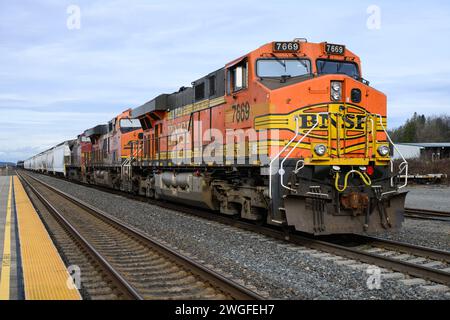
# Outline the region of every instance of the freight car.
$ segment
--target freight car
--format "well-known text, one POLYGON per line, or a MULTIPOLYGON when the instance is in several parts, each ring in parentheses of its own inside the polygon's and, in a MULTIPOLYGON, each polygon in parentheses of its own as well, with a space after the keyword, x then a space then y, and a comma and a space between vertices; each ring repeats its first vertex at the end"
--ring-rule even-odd
POLYGON ((326 43, 309 43, 302 38, 293 41, 269 43, 243 56, 172 94, 163 94, 133 110, 128 110, 106 125, 98 126, 85 132, 92 145, 89 160, 81 165, 86 172, 78 174, 80 180, 96 184, 100 184, 151 197, 205 207, 223 214, 274 225, 293 227, 297 230, 317 235, 374 232, 400 229, 403 220, 405 193, 400 191, 408 184, 399 181, 398 176, 409 172, 405 158, 399 168, 395 168, 390 155, 391 140, 387 132, 387 100, 385 95, 372 87, 362 76, 362 69, 359 57, 342 45, 326 43), (139 119, 139 127, 133 119, 139 119))
POLYGON ((71 149, 75 140, 70 140, 59 144, 43 152, 24 161, 24 169, 30 170, 57 175, 66 176, 66 170, 67 166, 71 164, 71 149))

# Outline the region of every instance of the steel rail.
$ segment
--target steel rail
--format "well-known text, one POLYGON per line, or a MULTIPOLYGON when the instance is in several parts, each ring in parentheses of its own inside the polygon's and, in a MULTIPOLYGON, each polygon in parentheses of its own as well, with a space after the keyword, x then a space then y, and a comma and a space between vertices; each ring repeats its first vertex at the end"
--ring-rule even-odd
POLYGON ((405 208, 405 216, 409 218, 415 219, 430 220, 441 221, 445 221, 450 222, 450 212, 446 212, 430 210, 421 209, 405 208))
MULTIPOLYGON (((396 271, 415 277, 421 278, 438 283, 450 286, 450 273, 437 269, 396 259, 367 252, 361 250, 306 236, 291 233, 286 230, 281 230, 263 226, 258 226, 250 223, 239 221, 234 221, 220 216, 212 218, 213 220, 267 236, 280 240, 344 257, 350 259, 396 271)), ((448 252, 442 252, 438 250, 410 245, 402 243, 403 250, 410 246, 411 250, 407 253, 415 254, 413 253, 431 257, 429 258, 439 257, 439 261, 448 261, 448 252)), ((389 241, 379 240, 378 241, 387 247, 389 241)), ((372 242, 375 239, 369 237, 372 242)), ((389 242, 393 246, 393 242, 389 242)))
POLYGON ((362 241, 367 242, 374 246, 384 248, 390 250, 398 251, 406 254, 410 254, 431 259, 444 262, 450 265, 450 251, 445 251, 411 244, 407 243, 389 240, 376 237, 367 236, 363 235, 354 236, 362 241))
POLYGON ((185 267, 191 272, 210 284, 229 295, 236 300, 264 300, 265 298, 234 281, 225 277, 217 272, 205 266, 190 258, 183 255, 171 248, 130 225, 124 223, 118 219, 85 202, 70 195, 34 177, 27 175, 27 176, 76 205, 82 208, 106 223, 123 232, 169 259, 177 264, 185 267))
POLYGON ((449 286, 450 284, 450 273, 437 269, 432 268, 417 264, 399 260, 388 257, 366 252, 356 249, 345 247, 328 242, 316 241, 310 246, 318 249, 331 252, 338 255, 341 255, 348 258, 360 261, 396 271, 415 277, 421 278, 449 286))
POLYGON ((65 217, 22 175, 18 174, 20 179, 36 196, 55 218, 66 231, 76 239, 76 240, 88 253, 92 257, 99 263, 113 281, 116 286, 125 294, 128 299, 143 300, 142 296, 137 291, 120 273, 116 271, 114 267, 87 241, 65 217))

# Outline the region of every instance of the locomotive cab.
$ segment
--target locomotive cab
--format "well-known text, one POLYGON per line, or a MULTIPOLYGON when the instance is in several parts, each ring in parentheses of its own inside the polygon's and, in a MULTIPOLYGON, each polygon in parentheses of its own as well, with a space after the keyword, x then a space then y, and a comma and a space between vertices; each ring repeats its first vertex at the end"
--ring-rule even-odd
MULTIPOLYGON (((385 95, 372 87, 362 78, 360 59, 343 46, 325 43, 317 44, 294 42, 283 43, 275 42, 259 49, 251 58, 250 73, 254 78, 254 84, 266 93, 266 100, 252 107, 252 111, 265 114, 254 116, 255 129, 269 131, 269 141, 278 146, 270 148, 270 163, 269 196, 271 200, 271 223, 286 222, 297 230, 319 235, 341 233, 375 232, 400 229, 403 219, 403 210, 406 193, 397 191, 407 185, 397 181, 398 173, 407 171, 407 163, 404 159, 398 172, 394 172, 393 164, 389 154, 391 141, 386 130, 387 100, 385 95)), ((247 94, 238 92, 233 95, 234 101, 247 94)), ((242 97, 256 102, 258 97, 242 97)))

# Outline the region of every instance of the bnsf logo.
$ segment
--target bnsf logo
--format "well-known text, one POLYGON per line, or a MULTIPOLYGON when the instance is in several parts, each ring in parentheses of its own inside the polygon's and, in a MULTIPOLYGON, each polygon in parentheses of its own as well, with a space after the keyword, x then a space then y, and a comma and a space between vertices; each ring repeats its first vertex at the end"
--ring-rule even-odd
MULTIPOLYGON (((255 118, 255 128, 258 130, 289 130, 295 133, 299 130, 301 134, 305 134, 313 128, 315 129, 308 135, 313 138, 323 139, 331 136, 333 138, 339 137, 352 138, 359 138, 365 136, 366 132, 366 126, 371 131, 372 122, 367 119, 367 111, 361 107, 348 104, 345 107, 341 104, 321 104, 302 108, 288 114, 269 114, 255 118), (298 120, 298 128, 296 128, 296 117, 298 120)), ((378 123, 374 118, 374 129, 377 130, 378 123)))
POLYGON ((331 128, 338 128, 338 125, 341 129, 358 130, 365 130, 366 115, 354 114, 341 115, 317 114, 304 114, 299 116, 299 125, 301 129, 311 129, 318 123, 316 128, 321 130, 328 129, 331 124, 331 128))
POLYGON ((367 116, 366 110, 360 107, 351 105, 344 108, 344 105, 333 104, 328 105, 322 105, 304 108, 296 111, 291 115, 297 116, 299 120, 299 124, 300 132, 305 134, 315 126, 315 130, 309 135, 313 138, 322 139, 328 137, 330 134, 334 139, 338 136, 345 138, 360 138, 364 136, 366 132, 367 116))

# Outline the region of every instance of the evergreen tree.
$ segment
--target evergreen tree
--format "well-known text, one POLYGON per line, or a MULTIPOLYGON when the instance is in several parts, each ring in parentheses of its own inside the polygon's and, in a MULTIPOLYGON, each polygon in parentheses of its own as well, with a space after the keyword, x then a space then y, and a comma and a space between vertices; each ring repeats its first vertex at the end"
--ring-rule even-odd
POLYGON ((414 113, 410 120, 409 118, 404 125, 390 131, 390 134, 394 141, 398 143, 431 142, 450 142, 450 116, 445 115, 428 117, 414 113))

